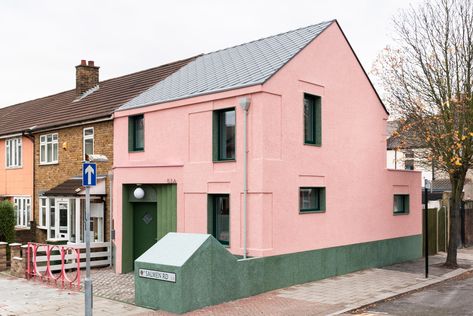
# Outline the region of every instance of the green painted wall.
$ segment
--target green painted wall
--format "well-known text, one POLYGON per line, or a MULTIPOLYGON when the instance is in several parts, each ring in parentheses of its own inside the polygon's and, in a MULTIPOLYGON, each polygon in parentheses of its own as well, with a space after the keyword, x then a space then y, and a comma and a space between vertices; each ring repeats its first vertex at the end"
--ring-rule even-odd
POLYGON ((177 229, 177 184, 148 184, 140 186, 145 190, 145 195, 143 199, 139 200, 133 197, 133 192, 137 185, 123 185, 122 196, 122 273, 127 273, 133 271, 133 205, 137 203, 148 203, 152 202, 156 203, 157 211, 157 239, 161 238, 169 232, 175 232, 177 229))
POLYGON ((343 274, 367 268, 386 266, 396 263, 416 259, 421 256, 422 242, 421 235, 412 236, 357 244, 269 257, 254 258, 246 260, 238 260, 232 255, 214 238, 210 236, 182 267, 166 266, 155 263, 135 262, 135 301, 137 305, 178 313, 182 313, 199 308, 253 295, 275 289, 343 274), (142 268, 176 273, 176 283, 140 278, 136 272, 142 268))
POLYGON ((156 189, 157 191, 157 195, 158 219, 157 223, 158 227, 157 232, 157 238, 159 239, 166 235, 167 233, 172 232, 176 232, 177 228, 177 185, 173 184, 166 185, 157 185, 156 189))

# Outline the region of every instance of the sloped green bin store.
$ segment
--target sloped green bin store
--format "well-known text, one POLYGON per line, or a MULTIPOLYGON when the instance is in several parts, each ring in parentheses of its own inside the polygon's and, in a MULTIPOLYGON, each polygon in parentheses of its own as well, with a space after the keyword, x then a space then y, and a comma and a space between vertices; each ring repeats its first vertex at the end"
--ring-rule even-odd
POLYGON ((344 274, 366 268, 383 266, 419 258, 422 248, 420 235, 385 240, 276 256, 239 260, 234 256, 213 237, 207 234, 169 233, 136 260, 135 261, 135 303, 140 306, 177 313, 184 313, 195 309, 257 294, 274 289, 325 278, 331 276, 344 274))

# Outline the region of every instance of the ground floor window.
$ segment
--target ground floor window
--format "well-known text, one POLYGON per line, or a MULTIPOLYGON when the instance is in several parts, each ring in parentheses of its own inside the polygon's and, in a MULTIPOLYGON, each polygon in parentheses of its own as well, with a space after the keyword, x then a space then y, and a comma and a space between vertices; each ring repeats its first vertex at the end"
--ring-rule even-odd
POLYGON ((309 212, 321 212, 325 211, 325 188, 321 187, 300 187, 299 190, 299 207, 300 213, 309 212))
POLYGON ((30 197, 14 197, 13 199, 16 216, 16 226, 21 227, 30 227, 31 213, 31 201, 30 197))
POLYGON ((230 226, 230 198, 228 194, 213 194, 209 196, 208 202, 209 204, 209 224, 208 222, 209 233, 213 235, 218 241, 225 245, 229 245, 230 234, 229 230, 230 226))
POLYGON ((395 195, 394 196, 394 206, 393 213, 396 214, 408 214, 409 212, 409 195, 405 194, 397 194, 395 195))
MULTIPOLYGON (((44 224, 44 227, 47 231, 47 240, 60 239, 67 240, 73 243, 81 243, 85 241, 85 199, 82 197, 73 197, 69 198, 57 197, 40 197, 40 224, 44 224)), ((91 199, 91 222, 90 229, 92 242, 104 242, 104 204, 101 198, 91 199)))

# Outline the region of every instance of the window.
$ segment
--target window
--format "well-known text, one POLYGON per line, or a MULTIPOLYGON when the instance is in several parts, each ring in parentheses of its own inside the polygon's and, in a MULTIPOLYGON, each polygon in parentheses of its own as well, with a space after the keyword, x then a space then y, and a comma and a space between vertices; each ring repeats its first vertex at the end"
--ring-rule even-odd
POLYGON ((94 153, 94 128, 84 128, 83 131, 83 148, 84 160, 88 160, 88 155, 90 155, 94 153))
POLYGON ((41 196, 39 206, 40 204, 39 213, 39 223, 38 227, 45 228, 47 227, 47 223, 46 218, 48 211, 49 206, 48 201, 49 201, 48 198, 42 197, 41 196))
POLYGON ((129 151, 144 151, 144 115, 137 115, 129 117, 129 151))
POLYGON ((53 133, 55 134, 40 135, 40 164, 49 164, 58 163, 58 133, 53 133))
POLYGON ((299 205, 300 213, 309 212, 321 212, 325 211, 325 188, 321 187, 301 187, 299 190, 299 205))
POLYGON ((208 232, 214 236, 219 242, 225 245, 229 245, 230 232, 229 231, 230 209, 230 200, 228 194, 220 194, 216 195, 212 194, 214 195, 209 195, 209 213, 208 232))
POLYGON ((405 170, 414 170, 414 152, 412 151, 407 151, 405 154, 405 170))
POLYGON ((319 96, 315 96, 307 94, 304 94, 304 143, 307 144, 317 145, 321 145, 321 99, 319 96))
POLYGON ((16 216, 17 221, 16 225, 19 227, 29 227, 30 225, 31 215, 31 211, 30 198, 28 197, 14 197, 14 205, 16 216))
POLYGON ((394 195, 394 202, 393 213, 396 214, 408 214, 409 212, 409 195, 401 194, 397 195, 394 195))
POLYGON ((214 161, 235 160, 235 148, 236 124, 236 113, 234 108, 229 109, 214 111, 214 161))
POLYGON ((6 167, 9 168, 21 167, 22 165, 22 142, 21 138, 13 138, 11 139, 7 139, 6 142, 6 167))

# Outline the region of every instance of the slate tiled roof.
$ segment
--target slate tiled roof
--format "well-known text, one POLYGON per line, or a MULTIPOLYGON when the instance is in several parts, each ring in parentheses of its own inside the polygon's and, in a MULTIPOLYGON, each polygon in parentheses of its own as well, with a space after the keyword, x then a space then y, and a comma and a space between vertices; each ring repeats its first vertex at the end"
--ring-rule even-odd
POLYGON ((200 56, 165 79, 123 105, 119 110, 122 110, 207 94, 254 85, 261 84, 266 81, 329 26, 336 21, 328 21, 239 45, 200 56))
POLYGON ((109 117, 114 110, 129 100, 170 75, 197 57, 178 61, 142 71, 119 77, 99 82, 99 89, 78 101, 74 89, 45 97, 21 103, 0 109, 0 135, 6 135, 25 131, 34 126, 38 130, 101 118, 109 117))

